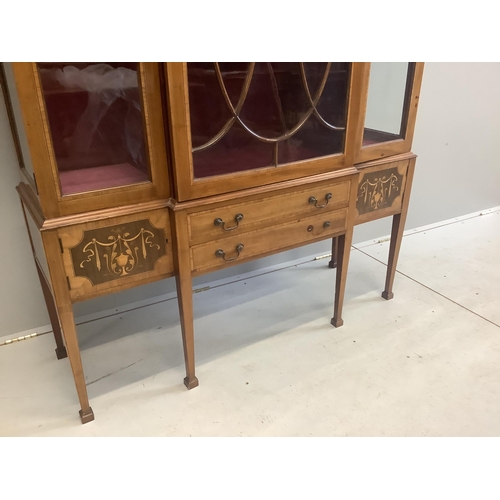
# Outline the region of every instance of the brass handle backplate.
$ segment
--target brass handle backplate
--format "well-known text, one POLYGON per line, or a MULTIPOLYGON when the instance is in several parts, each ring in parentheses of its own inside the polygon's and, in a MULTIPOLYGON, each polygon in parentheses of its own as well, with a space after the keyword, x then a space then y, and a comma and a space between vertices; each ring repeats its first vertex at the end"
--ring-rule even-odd
POLYGON ((309 197, 308 202, 310 204, 316 205, 314 206, 319 209, 324 208, 328 205, 329 201, 332 197, 332 193, 328 193, 325 195, 325 199, 326 203, 322 205, 318 205, 318 200, 313 196, 309 197))
POLYGON ((221 258, 225 261, 228 262, 236 260, 240 255, 241 251, 244 249, 244 245, 241 243, 236 246, 236 250, 237 254, 235 257, 227 258, 225 256, 225 252, 221 249, 216 250, 215 255, 216 257, 221 258))
POLYGON ((214 225, 218 227, 223 227, 221 228, 225 231, 231 231, 235 229, 239 226, 239 224, 243 218, 243 213, 239 213, 235 215, 234 220, 237 224, 235 226, 227 227, 226 229, 225 225, 225 221, 224 220, 220 218, 216 218, 214 221, 214 225))

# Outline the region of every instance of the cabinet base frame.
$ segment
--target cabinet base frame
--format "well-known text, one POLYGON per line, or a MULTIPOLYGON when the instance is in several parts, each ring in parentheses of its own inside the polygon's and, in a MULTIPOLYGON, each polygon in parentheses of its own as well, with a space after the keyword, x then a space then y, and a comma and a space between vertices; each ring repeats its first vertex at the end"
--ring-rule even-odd
MULTIPOLYGON (((393 219, 392 223, 385 287, 381 295, 386 300, 390 300, 394 298, 393 286, 399 254, 401 246, 408 209, 416 161, 416 156, 410 153, 401 155, 397 158, 409 158, 403 192, 400 210, 392 215, 393 219)), ((332 238, 332 255, 329 264, 329 268, 335 268, 337 264, 339 252, 338 237, 332 238)), ((377 211, 373 211, 368 221, 379 219, 388 216, 383 211, 382 215, 378 215, 377 211)), ((371 165, 379 166, 384 163, 380 161, 375 161, 366 166, 360 165, 360 170, 367 168, 369 169, 371 165)), ((355 219, 355 224, 363 223, 367 221, 365 217, 361 219, 355 219)), ((387 164, 394 163, 395 158, 387 159, 387 164)))

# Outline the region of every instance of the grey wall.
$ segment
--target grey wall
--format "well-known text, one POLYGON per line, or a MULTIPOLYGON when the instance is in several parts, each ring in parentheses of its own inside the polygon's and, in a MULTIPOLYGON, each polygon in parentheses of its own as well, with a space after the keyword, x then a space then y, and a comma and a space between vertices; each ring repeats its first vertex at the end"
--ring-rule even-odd
MULTIPOLYGON (((496 150, 500 141, 500 63, 428 63, 425 68, 413 148, 419 156, 406 228, 412 228, 500 205, 500 167, 496 150)), ((0 336, 11 335, 49 323, 42 294, 29 248, 29 243, 15 187, 19 181, 16 158, 3 102, 0 105, 0 227, 2 237, 0 247, 0 336)), ((87 314, 146 299, 175 290, 175 283, 171 279, 78 304, 75 310, 77 315, 87 314)), ((325 241, 199 278, 194 282, 198 285, 217 279, 308 256, 323 254, 329 252, 329 243, 325 241)), ((386 235, 390 233, 390 220, 381 220, 359 226, 355 229, 354 242, 360 242, 386 235)))
POLYGON ((49 323, 31 251, 30 244, 19 199, 15 187, 20 181, 16 155, 6 114, 4 101, 0 90, 0 242, 0 336, 11 334, 49 323))
POLYGON ((425 69, 413 146, 413 151, 419 155, 407 224, 410 228, 500 205, 500 162, 498 152, 500 141, 500 63, 434 63, 426 65, 425 69))
POLYGON ((376 62, 371 64, 367 104, 365 120, 365 127, 368 128, 396 134, 400 133, 404 104, 405 91, 409 64, 398 62, 376 62))

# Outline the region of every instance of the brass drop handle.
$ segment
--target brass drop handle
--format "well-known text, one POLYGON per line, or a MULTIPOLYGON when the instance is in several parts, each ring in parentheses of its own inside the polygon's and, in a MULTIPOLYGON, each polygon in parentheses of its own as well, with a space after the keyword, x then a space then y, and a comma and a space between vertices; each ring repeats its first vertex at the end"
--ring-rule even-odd
POLYGON ((244 245, 241 243, 236 246, 236 250, 237 254, 235 257, 227 258, 225 256, 225 252, 221 249, 216 250, 215 255, 216 257, 221 258, 225 261, 228 262, 236 260, 240 255, 241 251, 244 249, 244 245))
POLYGON ((326 203, 322 205, 318 205, 318 200, 313 196, 309 197, 308 202, 310 204, 316 205, 314 206, 319 209, 324 208, 328 205, 329 201, 332 197, 332 193, 327 193, 325 196, 326 203))
POLYGON ((220 218, 216 218, 214 221, 214 225, 218 227, 223 227, 221 228, 225 231, 231 231, 235 229, 239 226, 239 224, 243 218, 243 213, 239 213, 235 215, 234 219, 236 223, 236 225, 231 227, 226 228, 225 226, 225 222, 224 220, 220 218))

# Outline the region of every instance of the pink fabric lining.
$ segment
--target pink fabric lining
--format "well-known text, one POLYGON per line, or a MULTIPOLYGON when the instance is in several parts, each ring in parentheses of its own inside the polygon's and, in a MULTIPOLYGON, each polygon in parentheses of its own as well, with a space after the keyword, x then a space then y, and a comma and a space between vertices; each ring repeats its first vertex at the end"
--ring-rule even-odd
POLYGON ((99 190, 150 181, 147 174, 127 163, 122 164, 108 165, 99 167, 87 168, 64 171, 59 172, 62 194, 67 195, 99 190))

